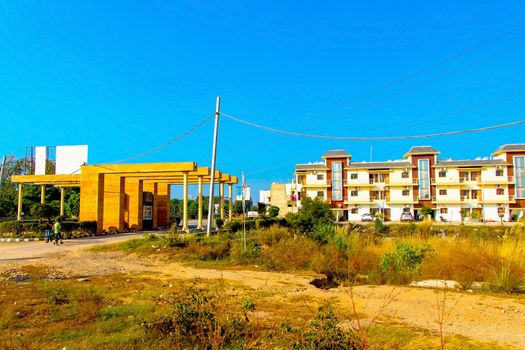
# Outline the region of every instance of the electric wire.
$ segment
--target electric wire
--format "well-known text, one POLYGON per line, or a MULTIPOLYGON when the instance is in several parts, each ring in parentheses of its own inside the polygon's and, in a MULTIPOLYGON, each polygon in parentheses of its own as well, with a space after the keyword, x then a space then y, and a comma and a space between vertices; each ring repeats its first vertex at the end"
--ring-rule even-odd
MULTIPOLYGON (((422 82, 410 87, 397 92, 386 97, 386 99, 376 101, 366 104, 360 108, 355 109, 345 114, 346 116, 367 110, 373 107, 382 105, 387 102, 391 101, 393 98, 415 91, 422 87, 429 85, 434 82, 440 80, 444 79, 464 70, 471 67, 476 65, 493 59, 499 56, 519 48, 525 46, 525 41, 518 44, 511 46, 497 52, 497 53, 486 56, 474 61, 467 64, 461 66, 445 74, 437 76, 428 80, 422 82)), ((329 120, 334 118, 328 118, 329 120)))
POLYGON ((503 128, 524 124, 525 124, 525 120, 523 120, 507 123, 478 128, 430 134, 419 135, 397 136, 368 137, 346 136, 340 136, 318 135, 310 134, 278 129, 254 123, 238 118, 232 116, 225 113, 221 112, 223 116, 234 121, 257 128, 271 132, 294 136, 306 138, 323 139, 338 141, 381 141, 411 139, 418 139, 439 137, 456 135, 479 132, 503 128))
MULTIPOLYGON (((437 120, 443 120, 456 115, 461 114, 470 110, 491 105, 498 102, 502 100, 510 99, 514 97, 519 96, 525 93, 525 89, 521 89, 512 93, 484 100, 475 104, 468 105, 468 106, 457 109, 448 113, 439 115, 431 118, 425 118, 424 122, 428 124, 429 122, 437 120)), ((406 127, 388 131, 391 132, 398 132, 408 130, 414 128, 411 126, 406 127)), ((413 124, 415 120, 410 120, 411 124, 413 124)))
POLYGON ((140 158, 153 153, 160 151, 160 150, 169 146, 198 129, 208 122, 214 115, 214 113, 208 117, 197 124, 190 129, 171 140, 165 143, 154 148, 134 156, 119 160, 115 161, 98 164, 99 165, 105 165, 123 163, 140 158))
POLYGON ((338 106, 321 113, 315 115, 307 119, 305 123, 325 115, 339 110, 360 101, 374 95, 401 84, 402 83, 448 63, 459 58, 496 42, 525 29, 525 24, 516 28, 498 35, 481 43, 468 48, 444 59, 438 62, 404 76, 398 79, 363 94, 357 96, 343 103, 338 106))

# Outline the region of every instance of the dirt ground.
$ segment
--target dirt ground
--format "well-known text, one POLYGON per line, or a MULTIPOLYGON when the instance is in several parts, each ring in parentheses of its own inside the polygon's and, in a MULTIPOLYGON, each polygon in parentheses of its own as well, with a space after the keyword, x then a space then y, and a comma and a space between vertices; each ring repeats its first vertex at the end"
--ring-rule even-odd
MULTIPOLYGON (((45 244, 40 242, 33 245, 33 254, 27 254, 21 259, 2 259, 2 252, 9 250, 6 246, 0 246, 0 274, 28 265, 40 266, 52 272, 55 278, 75 278, 118 273, 131 274, 151 272, 164 279, 212 279, 221 278, 243 284, 253 289, 273 292, 285 296, 304 296, 335 301, 349 309, 351 305, 350 288, 342 287, 326 290, 321 290, 309 284, 314 275, 266 272, 254 270, 226 270, 198 269, 171 262, 160 260, 155 257, 139 257, 118 252, 104 253, 90 252, 85 249, 90 244, 62 247, 50 251, 37 245, 45 244)), ((446 315, 444 325, 444 334, 455 334, 484 342, 495 342, 525 349, 525 299, 521 296, 495 296, 486 294, 450 291, 446 293, 445 303, 446 315)), ((436 290, 408 287, 372 286, 357 286, 353 288, 354 301, 357 306, 357 312, 371 319, 378 315, 384 320, 421 328, 437 331, 437 305, 443 302, 443 290, 438 295, 436 290)))

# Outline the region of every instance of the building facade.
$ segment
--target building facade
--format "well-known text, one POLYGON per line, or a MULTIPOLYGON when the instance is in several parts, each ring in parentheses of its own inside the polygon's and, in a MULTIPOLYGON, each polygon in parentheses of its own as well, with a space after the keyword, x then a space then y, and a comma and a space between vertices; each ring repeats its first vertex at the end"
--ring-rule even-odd
POLYGON ((490 157, 473 160, 442 160, 438 158, 439 152, 430 146, 414 146, 403 156, 403 160, 382 162, 353 162, 350 154, 343 150, 328 151, 322 158, 321 162, 296 165, 296 182, 301 188, 299 200, 305 196, 313 198, 320 197, 330 204, 337 217, 357 221, 365 214, 369 213, 373 216, 382 213, 387 220, 399 221, 403 213, 410 212, 415 219, 421 216, 421 208, 431 208, 435 220, 459 222, 463 220, 482 221, 511 221, 523 216, 525 209, 525 144, 510 144, 499 147, 490 157))

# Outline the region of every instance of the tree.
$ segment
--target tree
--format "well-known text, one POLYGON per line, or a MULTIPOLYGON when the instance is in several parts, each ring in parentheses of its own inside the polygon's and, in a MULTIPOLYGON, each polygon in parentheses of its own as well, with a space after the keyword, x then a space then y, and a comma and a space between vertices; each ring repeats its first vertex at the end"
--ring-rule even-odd
POLYGON ((314 200, 309 197, 305 197, 301 202, 301 207, 296 215, 294 215, 294 223, 304 232, 312 232, 315 226, 330 223, 333 219, 333 214, 330 205, 325 202, 321 198, 317 197, 314 200))
POLYGON ((259 202, 258 204, 257 202, 257 211, 260 216, 265 216, 266 214, 266 209, 267 207, 265 203, 263 203, 259 202))
POLYGON ((76 191, 72 189, 69 191, 69 195, 65 203, 65 213, 67 217, 74 218, 78 218, 80 210, 80 194, 76 191))
POLYGON ((273 206, 271 206, 268 211, 268 217, 270 218, 274 218, 278 216, 280 211, 279 207, 273 206))
POLYGON ((31 207, 30 212, 31 217, 35 218, 41 221, 44 220, 49 220, 53 214, 53 210, 51 206, 47 204, 44 204, 39 203, 35 204, 31 207))

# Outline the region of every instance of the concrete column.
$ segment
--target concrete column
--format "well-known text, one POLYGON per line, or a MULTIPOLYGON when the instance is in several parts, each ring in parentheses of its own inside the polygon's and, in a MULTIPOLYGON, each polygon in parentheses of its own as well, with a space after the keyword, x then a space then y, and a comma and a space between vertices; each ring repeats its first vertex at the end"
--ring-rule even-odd
POLYGON ((45 185, 41 185, 41 203, 42 205, 45 204, 45 185))
POLYGON ((168 226, 170 223, 170 184, 158 183, 157 186, 157 226, 168 226))
POLYGON ((198 224, 197 228, 199 229, 203 229, 203 223, 202 225, 203 217, 203 205, 202 200, 203 202, 202 194, 202 190, 203 182, 202 176, 199 176, 198 179, 198 224))
POLYGON ((60 187, 60 215, 63 216, 64 214, 65 191, 64 187, 60 187))
POLYGON ((17 220, 19 221, 21 220, 22 206, 22 201, 23 187, 22 183, 19 183, 18 188, 18 203, 17 216, 17 220))
MULTIPOLYGON (((125 228, 125 193, 126 189, 125 178, 119 174, 105 174, 104 178, 103 191, 104 202, 103 213, 103 229, 110 231, 124 232, 125 228)), ((129 210, 128 212, 128 218, 129 216, 129 210)))
POLYGON ((233 184, 228 184, 229 202, 229 221, 232 221, 233 213, 233 184))
POLYGON ((184 171, 183 176, 183 227, 183 231, 188 232, 189 232, 188 221, 188 173, 184 171))
POLYGON ((224 184, 222 181, 220 184, 219 190, 220 188, 220 217, 223 221, 224 219, 225 214, 224 207, 224 184))

